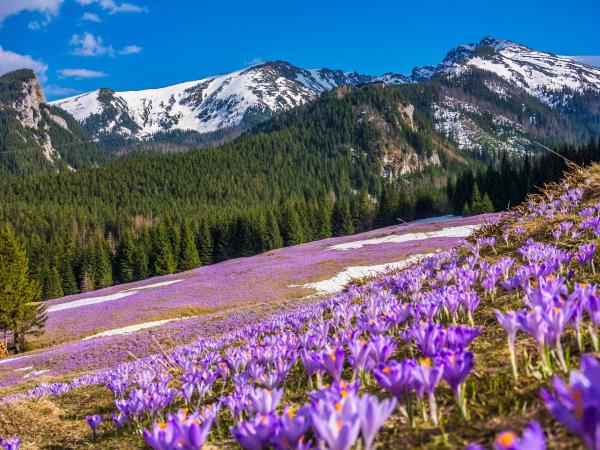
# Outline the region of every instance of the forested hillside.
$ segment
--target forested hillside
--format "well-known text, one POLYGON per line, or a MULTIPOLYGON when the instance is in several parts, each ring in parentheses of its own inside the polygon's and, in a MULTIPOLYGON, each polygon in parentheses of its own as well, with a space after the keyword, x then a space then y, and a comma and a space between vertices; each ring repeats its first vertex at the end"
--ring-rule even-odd
POLYGON ((345 234, 395 222, 401 217, 406 219, 447 211, 445 189, 448 169, 458 170, 469 162, 449 144, 440 139, 418 110, 409 109, 400 89, 367 86, 359 89, 342 89, 326 94, 316 102, 292 111, 225 146, 175 155, 130 155, 114 163, 93 170, 1 180, 0 191, 3 201, 0 212, 0 220, 10 222, 21 236, 26 237, 35 278, 43 285, 43 296, 47 298, 190 268, 195 266, 329 236, 345 234), (377 202, 385 190, 382 208, 377 202))

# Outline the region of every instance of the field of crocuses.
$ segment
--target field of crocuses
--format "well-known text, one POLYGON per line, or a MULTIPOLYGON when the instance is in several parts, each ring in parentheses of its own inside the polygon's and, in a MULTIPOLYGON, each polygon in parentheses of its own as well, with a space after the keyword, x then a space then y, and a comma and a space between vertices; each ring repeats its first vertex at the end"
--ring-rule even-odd
POLYGON ((7 441, 4 448, 28 448, 145 448, 162 449, 237 448, 256 449, 447 448, 535 450, 549 448, 600 448, 600 366, 597 361, 600 302, 597 296, 596 245, 600 243, 600 165, 578 170, 516 210, 496 219, 456 248, 429 256, 403 271, 351 286, 333 297, 293 309, 224 333, 67 381, 41 384, 27 391, 5 396, 0 416, 0 431, 7 441))
POLYGON ((399 267, 418 255, 451 248, 486 217, 455 218, 445 217, 339 238, 335 238, 277 250, 264 254, 199 268, 191 271, 67 297, 48 302, 49 317, 45 335, 32 343, 39 348, 32 352, 0 360, 0 387, 51 380, 59 376, 96 371, 184 344, 191 343, 200 337, 211 337, 235 330, 279 313, 312 303, 342 289, 351 279, 374 275, 377 269, 384 269, 389 265, 399 267))

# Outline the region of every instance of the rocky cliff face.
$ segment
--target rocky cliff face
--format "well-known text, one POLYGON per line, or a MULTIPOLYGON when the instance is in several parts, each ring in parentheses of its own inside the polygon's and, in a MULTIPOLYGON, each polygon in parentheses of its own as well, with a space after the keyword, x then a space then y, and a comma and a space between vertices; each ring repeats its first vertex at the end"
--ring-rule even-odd
POLYGON ((105 153, 94 144, 89 142, 89 138, 78 123, 65 111, 47 104, 38 79, 31 70, 20 70, 0 76, 0 121, 2 133, 0 137, 0 174, 31 174, 41 171, 72 170, 106 160, 101 154, 105 153))

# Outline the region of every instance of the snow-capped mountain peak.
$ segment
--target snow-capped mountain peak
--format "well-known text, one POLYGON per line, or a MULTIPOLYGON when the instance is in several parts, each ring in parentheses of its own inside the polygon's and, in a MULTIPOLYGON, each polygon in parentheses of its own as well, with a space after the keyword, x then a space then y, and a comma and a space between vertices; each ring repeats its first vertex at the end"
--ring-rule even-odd
MULTIPOLYGON (((271 61, 249 67, 230 73, 178 84, 162 88, 137 91, 117 92, 107 89, 103 89, 53 102, 57 106, 67 110, 87 127, 97 139, 114 134, 124 138, 146 139, 155 133, 174 130, 192 130, 202 134, 233 127, 247 127, 278 112, 290 109, 315 98, 321 93, 341 85, 356 85, 377 80, 379 77, 328 69, 313 70, 300 68, 284 61, 271 61)), ((401 74, 385 74, 386 83, 404 83, 411 80, 401 74)))
POLYGON ((458 76, 470 70, 477 69, 491 72, 523 90, 527 93, 538 98, 550 106, 554 106, 569 92, 600 91, 600 69, 580 63, 567 56, 562 56, 536 50, 511 41, 486 37, 476 44, 461 45, 450 51, 441 63, 434 68, 427 67, 415 69, 417 74, 424 70, 426 75, 420 78, 430 78, 441 75, 458 76))

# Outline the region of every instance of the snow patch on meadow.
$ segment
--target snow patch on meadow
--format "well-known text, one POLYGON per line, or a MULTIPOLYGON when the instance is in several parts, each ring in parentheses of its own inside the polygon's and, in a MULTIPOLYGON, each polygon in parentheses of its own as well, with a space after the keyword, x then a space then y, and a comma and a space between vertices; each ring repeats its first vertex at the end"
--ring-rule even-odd
POLYGON ((367 277, 374 277, 381 274, 395 270, 400 270, 405 268, 418 261, 428 255, 422 254, 417 254, 400 261, 377 265, 369 266, 354 266, 348 267, 331 278, 317 282, 310 283, 302 285, 303 288, 309 288, 314 289, 320 294, 333 294, 341 291, 354 280, 367 277))
POLYGON ((400 243, 424 240, 435 238, 455 238, 468 237, 474 231, 481 227, 481 224, 475 224, 473 225, 465 225, 453 227, 447 227, 440 230, 425 232, 420 232, 390 235, 381 237, 343 243, 338 244, 328 247, 328 249, 339 250, 346 250, 359 249, 366 245, 374 245, 386 243, 400 243))
POLYGON ((179 282, 183 281, 183 279, 177 279, 173 280, 165 281, 147 285, 136 287, 122 291, 121 292, 137 291, 154 288, 159 287, 169 286, 179 282))
POLYGON ((31 372, 27 374, 23 377, 24 380, 29 378, 36 377, 37 377, 46 373, 49 372, 49 369, 41 369, 43 370, 39 370, 31 372))
POLYGON ((173 280, 161 282, 143 286, 136 287, 118 292, 110 295, 87 298, 64 303, 59 304, 48 307, 47 311, 48 313, 70 309, 79 307, 92 305, 109 301, 117 300, 138 293, 139 291, 154 288, 168 286, 182 281, 182 279, 176 279, 178 280, 173 280))
POLYGON ((2 364, 19 360, 31 357, 32 355, 26 355, 24 356, 16 357, 0 360, 0 364, 2 364))
POLYGON ((87 298, 60 304, 55 305, 48 307, 47 312, 49 313, 85 306, 111 301, 123 298, 137 293, 137 291, 124 291, 122 292, 118 292, 114 294, 103 296, 87 298))
POLYGON ((197 316, 189 316, 191 317, 178 318, 161 320, 142 323, 138 324, 115 329, 113 329, 98 333, 84 338, 84 340, 87 340, 95 338, 129 334, 138 331, 163 325, 167 323, 189 319, 197 316))

